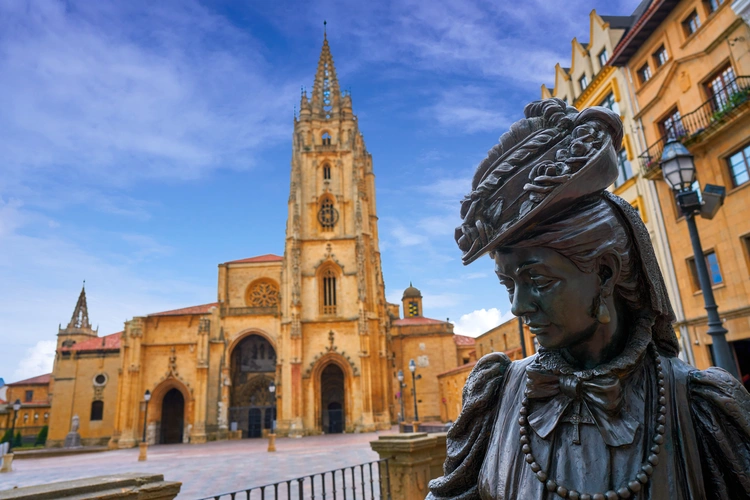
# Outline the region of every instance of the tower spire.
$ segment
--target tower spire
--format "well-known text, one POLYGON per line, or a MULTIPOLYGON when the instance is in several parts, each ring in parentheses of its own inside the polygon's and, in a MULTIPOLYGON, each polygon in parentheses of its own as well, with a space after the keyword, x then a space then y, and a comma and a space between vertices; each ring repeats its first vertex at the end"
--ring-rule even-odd
POLYGON ((67 329, 82 329, 91 330, 91 326, 89 321, 85 288, 85 280, 84 280, 82 289, 75 307, 73 314, 69 323, 67 329))
POLYGON ((326 118, 330 118, 333 112, 338 111, 340 102, 341 94, 333 60, 327 38, 326 25, 324 21, 324 38, 313 87, 312 96, 312 109, 313 113, 320 113, 326 118))

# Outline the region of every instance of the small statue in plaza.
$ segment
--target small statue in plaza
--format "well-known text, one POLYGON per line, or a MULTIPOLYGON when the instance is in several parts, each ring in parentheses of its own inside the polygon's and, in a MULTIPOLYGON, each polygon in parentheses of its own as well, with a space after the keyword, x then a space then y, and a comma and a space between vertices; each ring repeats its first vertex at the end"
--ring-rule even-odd
POLYGON ((71 423, 71 427, 70 432, 73 433, 77 433, 79 429, 80 423, 80 419, 79 417, 76 413, 72 418, 71 423))
POLYGON ((472 182, 472 192, 461 202, 462 225, 455 230, 465 265, 488 253, 493 258, 499 281, 507 288, 513 312, 529 327, 541 346, 536 355, 512 363, 503 353, 491 353, 478 361, 464 387, 462 412, 449 432, 444 476, 431 481, 428 499, 577 500, 647 499, 651 500, 750 499, 750 395, 738 381, 721 368, 699 371, 678 358, 679 346, 672 324, 674 317, 648 233, 637 211, 622 199, 605 190, 617 177, 616 151, 622 146, 622 124, 617 114, 597 106, 580 112, 559 99, 547 99, 526 105, 525 118, 513 124, 478 167, 472 182))

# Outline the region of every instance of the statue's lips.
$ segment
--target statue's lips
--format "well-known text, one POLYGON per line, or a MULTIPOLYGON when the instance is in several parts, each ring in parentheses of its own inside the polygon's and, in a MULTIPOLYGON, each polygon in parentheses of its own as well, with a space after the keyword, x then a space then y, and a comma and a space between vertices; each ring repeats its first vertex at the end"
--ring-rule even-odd
POLYGON ((538 334, 542 333, 551 325, 547 324, 533 324, 533 323, 528 325, 531 332, 531 333, 538 334))

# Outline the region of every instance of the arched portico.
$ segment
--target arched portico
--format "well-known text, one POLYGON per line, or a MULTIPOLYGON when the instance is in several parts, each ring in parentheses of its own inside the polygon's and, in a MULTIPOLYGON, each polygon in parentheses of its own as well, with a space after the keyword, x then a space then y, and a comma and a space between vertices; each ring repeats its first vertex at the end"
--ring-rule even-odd
POLYGON ((230 353, 230 370, 231 388, 229 396, 229 418, 230 426, 236 424, 237 429, 242 431, 243 437, 261 437, 263 429, 270 429, 276 419, 276 406, 275 395, 268 389, 275 380, 276 370, 276 351, 274 346, 266 336, 254 332, 250 332, 235 342, 230 353))

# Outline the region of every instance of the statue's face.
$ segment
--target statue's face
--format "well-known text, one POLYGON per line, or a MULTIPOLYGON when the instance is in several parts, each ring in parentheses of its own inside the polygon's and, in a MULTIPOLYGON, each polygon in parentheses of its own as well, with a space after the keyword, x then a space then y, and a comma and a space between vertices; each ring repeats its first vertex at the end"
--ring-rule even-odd
POLYGON ((599 325, 593 313, 593 305, 600 292, 599 288, 600 284, 599 276, 595 272, 587 273, 581 271, 571 260, 554 250, 542 247, 520 248, 509 247, 496 252, 495 267, 498 277, 509 293, 513 314, 520 317, 529 325, 531 333, 536 335, 539 344, 548 349, 558 349, 570 347, 594 335, 599 325))

